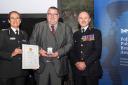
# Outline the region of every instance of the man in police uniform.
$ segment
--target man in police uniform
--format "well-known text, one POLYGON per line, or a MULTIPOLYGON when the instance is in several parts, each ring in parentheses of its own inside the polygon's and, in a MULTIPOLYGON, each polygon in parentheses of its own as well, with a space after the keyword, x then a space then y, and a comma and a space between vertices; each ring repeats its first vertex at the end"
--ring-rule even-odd
POLYGON ((8 20, 10 24, 10 28, 8 29, 7 29, 0 31, 0 85, 24 85, 25 81, 26 71, 22 70, 21 67, 21 59, 22 55, 21 55, 22 53, 21 44, 26 43, 27 43, 27 34, 23 31, 19 29, 20 24, 21 22, 20 15, 17 11, 13 11, 11 12, 10 12, 8 16, 8 20))
POLYGON ((101 32, 99 30, 90 28, 89 25, 89 24, 91 20, 90 15, 85 11, 84 11, 80 13, 78 17, 78 21, 80 25, 80 30, 74 33, 73 38, 74 40, 73 55, 72 57, 75 68, 75 77, 76 75, 75 81, 75 85, 98 85, 98 81, 102 74, 102 69, 100 63, 100 59, 102 47, 102 43, 101 32))

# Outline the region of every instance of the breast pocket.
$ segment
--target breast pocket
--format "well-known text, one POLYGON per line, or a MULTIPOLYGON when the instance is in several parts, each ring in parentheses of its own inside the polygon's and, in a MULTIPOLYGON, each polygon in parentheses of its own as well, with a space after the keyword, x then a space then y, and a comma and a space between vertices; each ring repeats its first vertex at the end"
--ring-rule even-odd
POLYGON ((16 45, 17 43, 16 37, 8 37, 10 38, 6 40, 8 46, 9 44, 11 46, 12 45, 16 45))
POLYGON ((3 43, 4 48, 7 48, 8 50, 12 50, 17 47, 17 43, 18 43, 15 37, 9 37, 5 39, 4 44, 3 43))
POLYGON ((22 44, 27 44, 27 40, 26 39, 22 39, 24 40, 21 40, 22 44))

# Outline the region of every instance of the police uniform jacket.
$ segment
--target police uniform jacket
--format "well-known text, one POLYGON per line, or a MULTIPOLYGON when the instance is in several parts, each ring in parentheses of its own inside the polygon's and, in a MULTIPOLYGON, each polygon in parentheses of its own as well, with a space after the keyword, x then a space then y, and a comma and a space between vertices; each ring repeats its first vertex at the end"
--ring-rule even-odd
POLYGON ((14 50, 15 48, 20 47, 21 49, 21 45, 24 43, 27 43, 27 34, 21 30, 19 30, 19 35, 17 36, 11 28, 8 29, 0 31, 0 78, 7 78, 21 76, 26 75, 26 72, 23 70, 21 68, 22 55, 20 55, 20 54, 13 57, 12 58, 11 54, 14 50))
POLYGON ((88 27, 86 31, 85 32, 81 32, 81 30, 78 31, 74 33, 73 38, 74 40, 73 55, 72 57, 73 61, 74 64, 79 61, 81 61, 85 62, 85 63, 87 66, 85 70, 83 71, 79 71, 76 67, 75 71, 77 75, 84 76, 98 76, 98 77, 102 75, 102 69, 100 64, 100 60, 99 62, 101 56, 102 44, 101 32, 100 31, 96 29, 92 29, 88 27))

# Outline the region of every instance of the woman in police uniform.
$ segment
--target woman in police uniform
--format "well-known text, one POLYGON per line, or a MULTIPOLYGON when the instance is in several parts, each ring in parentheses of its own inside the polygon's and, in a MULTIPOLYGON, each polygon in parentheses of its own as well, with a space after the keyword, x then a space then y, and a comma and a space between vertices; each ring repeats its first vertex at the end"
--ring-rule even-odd
POLYGON ((21 46, 23 43, 27 43, 27 34, 23 31, 19 29, 20 24, 21 22, 21 18, 20 13, 16 12, 18 11, 13 11, 11 12, 10 12, 8 16, 8 20, 10 24, 10 27, 11 28, 7 29, 0 31, 0 85, 24 85, 25 81, 25 77, 27 74, 27 72, 21 69, 23 68, 21 68, 22 52, 21 46))

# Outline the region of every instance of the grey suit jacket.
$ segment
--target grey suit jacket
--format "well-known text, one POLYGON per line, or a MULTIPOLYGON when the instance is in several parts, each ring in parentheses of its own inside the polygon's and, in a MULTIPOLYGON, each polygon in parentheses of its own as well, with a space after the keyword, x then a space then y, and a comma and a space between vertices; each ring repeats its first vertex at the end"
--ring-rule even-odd
MULTIPOLYGON (((47 21, 44 21, 36 24, 31 37, 30 40, 30 44, 34 44, 40 46, 38 47, 45 49, 43 50, 47 50, 47 48, 52 46, 53 48, 54 53, 56 51, 58 51, 59 55, 60 58, 55 60, 54 61, 54 65, 56 69, 58 75, 60 75, 60 76, 65 74, 66 72, 67 71, 65 69, 68 67, 65 67, 66 63, 66 56, 65 56, 67 52, 71 49, 73 42, 72 33, 71 28, 70 28, 63 23, 60 22, 58 23, 56 31, 54 35, 52 34, 48 25, 47 21), (64 73, 63 71, 64 71, 65 71, 64 73)), ((43 57, 40 57, 40 62, 41 60, 40 67, 44 68, 42 67, 44 66, 43 63, 43 57), (41 65, 43 65, 43 66, 42 66, 41 65)))

